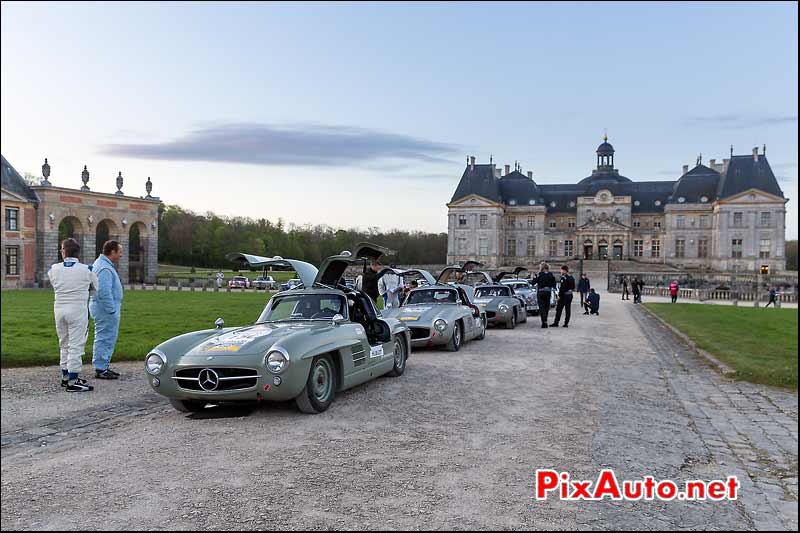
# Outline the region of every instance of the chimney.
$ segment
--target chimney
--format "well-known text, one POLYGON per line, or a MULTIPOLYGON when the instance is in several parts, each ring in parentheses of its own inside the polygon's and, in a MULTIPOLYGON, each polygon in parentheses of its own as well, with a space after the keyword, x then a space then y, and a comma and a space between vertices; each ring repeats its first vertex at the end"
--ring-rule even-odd
POLYGON ((683 165, 683 170, 682 175, 688 173, 688 165, 683 165))
POLYGON ((758 147, 754 147, 752 152, 754 161, 758 162, 758 147))
POLYGON ((510 165, 508 164, 507 163, 504 167, 504 175, 508 175, 510 172, 510 165))
POLYGON ((533 180, 533 172, 531 171, 527 171, 527 175, 529 179, 533 180))
POLYGON ((470 166, 471 170, 474 170, 475 164, 475 156, 470 156, 470 166))
POLYGON ((727 170, 729 165, 730 159, 724 158, 723 161, 722 169, 722 173, 725 173, 727 170))
POLYGON ((500 178, 501 176, 501 169, 499 168, 494 168, 495 179, 496 178, 500 178))
POLYGON ((762 150, 762 155, 766 156, 766 146, 764 143, 762 150))
POLYGON ((715 166, 716 159, 710 159, 709 161, 710 165, 709 165, 712 170, 713 168, 714 170, 715 166))

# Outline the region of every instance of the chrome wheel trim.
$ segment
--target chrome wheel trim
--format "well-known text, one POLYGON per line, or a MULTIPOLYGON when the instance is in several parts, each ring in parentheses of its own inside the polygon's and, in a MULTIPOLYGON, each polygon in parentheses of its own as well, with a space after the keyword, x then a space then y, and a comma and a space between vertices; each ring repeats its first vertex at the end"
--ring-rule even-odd
POLYGON ((400 370, 404 367, 405 363, 405 351, 403 343, 399 337, 395 338, 394 351, 394 364, 396 369, 400 370))
POLYGON ((332 381, 331 377, 332 373, 330 365, 328 361, 324 359, 320 359, 314 366, 312 373, 312 393, 317 401, 323 403, 328 400, 332 389, 332 381))
POLYGON ((461 340, 461 335, 459 323, 454 325, 454 330, 453 334, 454 338, 454 345, 456 346, 460 346, 461 340))

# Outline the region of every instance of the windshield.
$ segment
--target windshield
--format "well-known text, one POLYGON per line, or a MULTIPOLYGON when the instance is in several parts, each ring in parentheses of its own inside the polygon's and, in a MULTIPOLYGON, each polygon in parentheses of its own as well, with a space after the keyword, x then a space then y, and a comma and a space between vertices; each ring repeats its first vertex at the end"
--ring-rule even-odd
POLYGON ((346 306, 344 296, 335 294, 302 294, 272 298, 257 322, 292 320, 309 320, 313 319, 330 320, 336 315, 346 316, 346 306))
POLYGON ((481 287, 477 288, 476 287, 475 296, 477 298, 498 297, 503 296, 510 296, 510 291, 508 287, 481 287))
POLYGON ((456 303, 457 299, 456 291, 445 289, 426 289, 424 290, 416 290, 411 292, 406 300, 405 305, 419 304, 424 303, 456 303))

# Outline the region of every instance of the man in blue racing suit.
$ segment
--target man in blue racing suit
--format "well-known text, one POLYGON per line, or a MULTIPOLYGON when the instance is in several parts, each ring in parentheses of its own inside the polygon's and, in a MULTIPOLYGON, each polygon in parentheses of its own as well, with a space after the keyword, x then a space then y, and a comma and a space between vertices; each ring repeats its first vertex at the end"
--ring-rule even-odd
POLYGON ((96 294, 90 299, 89 310, 95 322, 95 332, 92 363, 95 369, 95 376, 99 379, 118 379, 119 374, 109 368, 110 361, 113 354, 119 330, 121 306, 123 298, 123 288, 114 264, 119 261, 122 254, 122 247, 119 242, 112 240, 104 242, 102 254, 98 256, 93 265, 93 271, 99 280, 99 287, 96 294))

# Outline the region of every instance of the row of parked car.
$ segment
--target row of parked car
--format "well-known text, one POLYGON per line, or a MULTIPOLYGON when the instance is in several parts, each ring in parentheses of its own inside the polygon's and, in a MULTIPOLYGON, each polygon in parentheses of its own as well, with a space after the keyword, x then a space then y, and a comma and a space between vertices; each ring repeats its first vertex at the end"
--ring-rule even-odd
POLYGON ((394 273, 409 285, 400 307, 379 311, 370 297, 342 277, 349 266, 367 263, 391 251, 369 243, 359 243, 354 250, 326 258, 318 268, 306 262, 278 257, 269 258, 242 253, 232 254, 227 258, 253 268, 282 267, 294 270, 298 274, 271 297, 255 323, 242 327, 226 327, 222 318, 217 319, 214 328, 184 334, 167 340, 149 351, 144 362, 148 384, 181 412, 197 412, 212 404, 293 400, 303 413, 320 413, 329 407, 337 393, 383 375, 402 376, 413 348, 441 346, 457 352, 465 341, 484 339, 489 326, 501 326, 512 329, 538 311, 535 288, 519 276, 522 269, 498 273, 494 278, 476 262, 447 267, 437 276, 423 270, 383 269, 378 276, 394 273))
POLYGON ((228 288, 232 288, 248 289, 252 287, 258 290, 289 290, 302 284, 301 280, 297 279, 291 279, 286 282, 279 284, 272 276, 266 275, 259 275, 256 279, 251 281, 247 276, 235 276, 228 281, 228 288))

